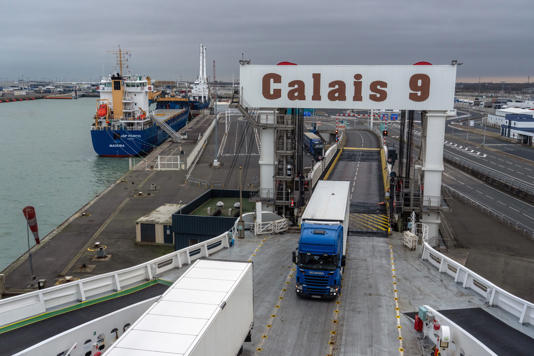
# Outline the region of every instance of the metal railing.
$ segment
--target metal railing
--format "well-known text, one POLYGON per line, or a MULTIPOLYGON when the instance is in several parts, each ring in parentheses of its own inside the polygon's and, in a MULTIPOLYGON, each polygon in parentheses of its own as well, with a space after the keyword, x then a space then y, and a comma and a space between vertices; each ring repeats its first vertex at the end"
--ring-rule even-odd
POLYGON ((266 222, 259 223, 255 221, 254 228, 254 232, 256 235, 265 234, 279 233, 285 231, 287 231, 288 227, 288 222, 286 218, 277 220, 266 222))
POLYGON ((156 118, 152 118, 152 121, 170 136, 174 142, 180 142, 181 138, 179 134, 169 125, 164 121, 163 120, 159 120, 156 118))
MULTIPOLYGON (((534 325, 534 304, 518 297, 506 291, 457 262, 432 248, 422 231, 423 243, 422 260, 427 261, 433 266, 437 268, 439 272, 447 274, 454 278, 455 283, 462 283, 463 288, 470 289, 484 298, 489 305, 497 307, 515 316, 521 324, 529 324, 534 325)), ((424 227, 420 228, 424 231, 424 227)))
MULTIPOLYGON (((229 247, 229 235, 227 231, 220 235, 208 240, 168 254, 138 265, 116 271, 95 276, 40 290, 0 300, 0 326, 4 325, 55 309, 121 290, 128 286, 132 286, 155 278, 165 272, 189 264, 193 261, 202 257, 207 257, 220 250, 229 247)), ((234 225, 231 233, 235 233, 236 225, 234 225)))
POLYGON ((181 156, 162 156, 158 155, 157 158, 154 168, 156 170, 187 170, 186 161, 181 159, 181 156))

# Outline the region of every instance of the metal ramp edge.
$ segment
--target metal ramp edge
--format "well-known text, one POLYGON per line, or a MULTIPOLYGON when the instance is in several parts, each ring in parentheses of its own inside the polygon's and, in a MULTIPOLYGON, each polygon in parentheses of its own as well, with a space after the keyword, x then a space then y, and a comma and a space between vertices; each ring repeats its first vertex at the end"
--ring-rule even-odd
POLYGON ((386 237, 390 234, 390 224, 389 217, 385 214, 381 214, 353 213, 349 213, 349 234, 355 234, 376 235, 386 237))

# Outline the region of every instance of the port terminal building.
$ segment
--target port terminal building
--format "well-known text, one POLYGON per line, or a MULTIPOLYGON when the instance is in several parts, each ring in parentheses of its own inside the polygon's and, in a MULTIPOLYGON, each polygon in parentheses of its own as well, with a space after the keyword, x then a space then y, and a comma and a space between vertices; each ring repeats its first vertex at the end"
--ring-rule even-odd
POLYGON ((495 114, 489 114, 487 120, 487 125, 500 128, 500 135, 506 137, 511 138, 516 140, 520 143, 532 146, 534 139, 534 110, 518 108, 507 108, 496 110, 495 114))

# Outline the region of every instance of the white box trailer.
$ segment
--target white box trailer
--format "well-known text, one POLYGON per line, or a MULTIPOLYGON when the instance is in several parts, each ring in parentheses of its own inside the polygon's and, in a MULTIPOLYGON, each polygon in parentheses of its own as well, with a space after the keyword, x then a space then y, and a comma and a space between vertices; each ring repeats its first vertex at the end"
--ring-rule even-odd
POLYGON ((111 356, 163 356, 178 355, 182 356, 237 355, 241 349, 244 342, 249 339, 253 323, 253 265, 249 262, 241 262, 210 260, 203 259, 195 262, 161 297, 158 301, 137 320, 110 348, 104 355, 111 356))
POLYGON ((350 200, 350 181, 333 181, 319 180, 301 218, 301 223, 314 223, 337 224, 343 225, 343 256, 346 255, 347 238, 349 226, 350 200))

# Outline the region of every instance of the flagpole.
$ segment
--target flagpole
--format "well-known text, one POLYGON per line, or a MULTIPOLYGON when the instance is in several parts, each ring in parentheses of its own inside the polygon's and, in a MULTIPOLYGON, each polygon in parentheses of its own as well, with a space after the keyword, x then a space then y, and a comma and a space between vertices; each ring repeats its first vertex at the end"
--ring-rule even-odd
POLYGON ((27 241, 29 258, 30 272, 31 270, 32 283, 33 285, 33 281, 35 278, 33 270, 33 267, 32 258, 30 245, 29 232, 29 225, 28 223, 26 224, 27 228, 27 241))

